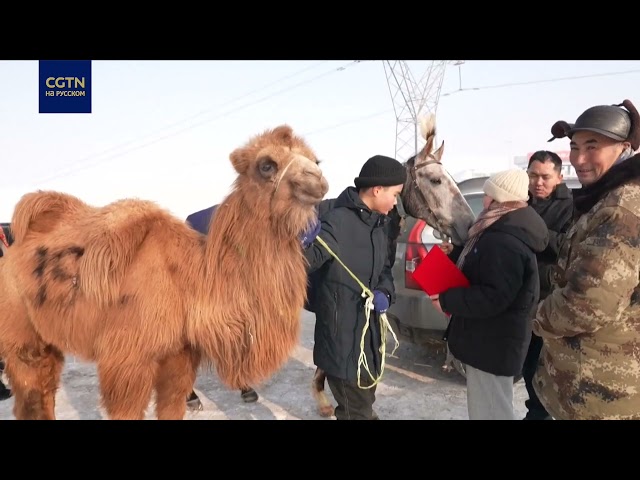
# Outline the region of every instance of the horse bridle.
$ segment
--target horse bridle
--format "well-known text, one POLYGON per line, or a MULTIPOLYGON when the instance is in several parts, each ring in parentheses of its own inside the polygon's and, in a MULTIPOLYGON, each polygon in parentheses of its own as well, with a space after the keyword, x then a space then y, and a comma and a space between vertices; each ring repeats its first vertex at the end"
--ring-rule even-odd
POLYGON ((441 221, 438 217, 429 206, 426 196, 421 189, 419 184, 417 181, 416 172, 417 170, 427 166, 437 164, 442 166, 442 163, 438 160, 431 154, 427 154, 427 159, 423 162, 416 166, 416 162, 418 155, 415 156, 413 161, 414 163, 413 167, 409 168, 409 172, 412 182, 421 196, 425 207, 427 211, 433 218, 438 228, 438 230, 444 237, 444 233, 442 232, 443 228, 441 221))

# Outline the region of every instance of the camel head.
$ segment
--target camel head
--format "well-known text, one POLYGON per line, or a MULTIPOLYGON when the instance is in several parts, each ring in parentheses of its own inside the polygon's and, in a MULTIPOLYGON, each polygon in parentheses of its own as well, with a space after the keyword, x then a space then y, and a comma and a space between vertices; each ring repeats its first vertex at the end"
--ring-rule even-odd
POLYGON ((270 221, 275 230, 287 236, 296 235, 305 229, 316 217, 316 208, 328 191, 328 183, 319 167, 317 156, 304 140, 294 134, 292 128, 287 125, 282 125, 251 138, 244 146, 233 151, 230 156, 231 163, 239 175, 236 181, 236 191, 243 196, 244 203, 257 215, 262 215, 270 221))
POLYGON ((434 229, 451 238, 452 243, 462 246, 468 237, 468 231, 475 219, 474 213, 459 189, 456 182, 443 166, 442 161, 444 150, 444 142, 434 151, 435 136, 436 132, 435 117, 431 115, 422 119, 420 125, 422 136, 426 139, 426 143, 419 153, 407 161, 406 165, 408 173, 402 196, 403 205, 407 213, 412 216, 423 220, 434 229))

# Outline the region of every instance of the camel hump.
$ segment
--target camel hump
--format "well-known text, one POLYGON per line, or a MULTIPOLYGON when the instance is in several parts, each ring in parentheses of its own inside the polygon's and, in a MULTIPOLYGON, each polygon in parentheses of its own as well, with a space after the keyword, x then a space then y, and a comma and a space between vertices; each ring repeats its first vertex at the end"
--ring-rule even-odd
POLYGON ((51 191, 38 191, 24 195, 17 204, 12 219, 12 228, 14 235, 14 243, 18 245, 30 238, 37 238, 42 246, 48 247, 53 244, 72 245, 74 249, 82 252, 78 257, 78 270, 80 286, 84 293, 103 305, 114 302, 118 299, 120 287, 126 272, 151 230, 163 231, 180 222, 152 201, 133 199, 119 200, 102 207, 94 207, 69 194, 51 191))
POLYGON ((77 227, 82 233, 85 243, 85 252, 80 263, 80 272, 82 289, 88 295, 103 304, 114 303, 118 298, 122 281, 140 249, 152 231, 168 230, 176 220, 154 202, 135 199, 123 199, 94 210, 91 214, 79 220, 77 227))
POLYGON ((59 192, 39 190, 25 194, 17 203, 12 217, 11 226, 15 244, 21 244, 29 234, 44 234, 51 233, 59 224, 64 217, 87 208, 86 204, 79 199, 71 195, 59 192))

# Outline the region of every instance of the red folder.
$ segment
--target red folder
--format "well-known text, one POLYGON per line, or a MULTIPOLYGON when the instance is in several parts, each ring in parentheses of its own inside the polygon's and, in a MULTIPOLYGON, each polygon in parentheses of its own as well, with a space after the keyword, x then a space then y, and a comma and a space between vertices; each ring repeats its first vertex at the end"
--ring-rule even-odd
POLYGON ((434 245, 418 265, 413 273, 413 278, 428 295, 432 295, 439 294, 451 288, 458 287, 469 287, 469 282, 465 275, 460 271, 456 265, 438 246, 434 245))

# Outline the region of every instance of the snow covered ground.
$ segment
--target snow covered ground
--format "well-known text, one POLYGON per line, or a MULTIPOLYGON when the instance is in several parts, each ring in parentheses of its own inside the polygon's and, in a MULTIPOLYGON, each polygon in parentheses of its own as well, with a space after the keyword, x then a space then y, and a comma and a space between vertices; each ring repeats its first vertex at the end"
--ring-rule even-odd
MULTIPOLYGON (((221 385, 214 374, 203 370, 198 376, 195 387, 204 407, 202 411, 187 413, 186 419, 193 420, 262 419, 293 420, 326 420, 317 414, 310 389, 314 368, 312 357, 314 315, 304 311, 302 318, 302 334, 300 343, 285 366, 265 383, 255 387, 261 398, 255 403, 247 404, 242 401, 238 391, 232 391, 221 385)), ((377 390, 377 400, 374 407, 381 419, 467 419, 466 398, 464 379, 454 372, 445 374, 441 369, 443 357, 440 353, 412 345, 403 343, 393 356, 388 358, 384 378, 377 390)), ((62 383, 57 395, 56 414, 58 419, 83 420, 106 419, 105 414, 99 407, 99 390, 95 366, 69 359, 63 372, 62 383)), ((518 418, 523 418, 525 411, 524 402, 527 396, 524 384, 521 380, 515 387, 514 405, 518 418)), ((13 398, 0 403, 0 419, 12 419, 13 398)), ((153 403, 147 411, 147 419, 154 419, 153 403)), ((332 401, 330 390, 325 387, 332 401)))

